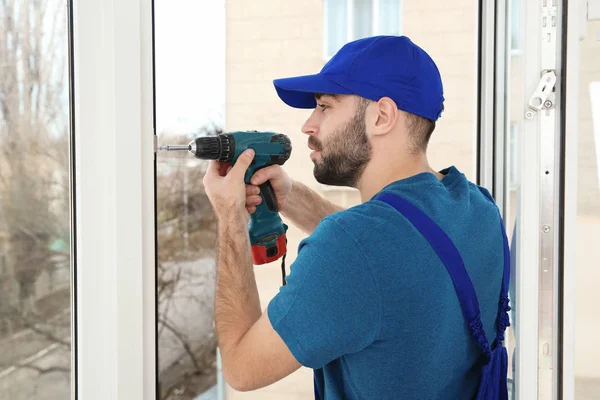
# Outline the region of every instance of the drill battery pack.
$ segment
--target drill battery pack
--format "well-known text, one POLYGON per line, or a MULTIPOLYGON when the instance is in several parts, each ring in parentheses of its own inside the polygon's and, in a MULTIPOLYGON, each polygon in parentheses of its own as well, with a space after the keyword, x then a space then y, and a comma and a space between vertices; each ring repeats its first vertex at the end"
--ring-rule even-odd
POLYGON ((259 265, 269 263, 277 260, 287 253, 287 244, 286 235, 284 234, 277 237, 268 237, 264 238, 266 243, 264 244, 258 243, 252 246, 252 256, 254 265, 259 265), (269 242, 273 243, 273 239, 275 239, 274 244, 266 244, 269 242))

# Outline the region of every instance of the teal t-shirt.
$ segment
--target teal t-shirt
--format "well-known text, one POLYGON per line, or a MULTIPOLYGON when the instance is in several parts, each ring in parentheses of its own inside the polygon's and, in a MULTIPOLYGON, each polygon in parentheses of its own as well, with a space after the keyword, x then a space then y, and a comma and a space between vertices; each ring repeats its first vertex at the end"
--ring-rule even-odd
MULTIPOLYGON (((301 364, 315 370, 315 385, 321 399, 470 399, 474 397, 485 357, 471 337, 449 274, 429 243, 408 221, 391 206, 378 200, 372 200, 324 218, 311 235, 300 243, 297 259, 291 266, 287 282, 268 305, 268 314, 272 325, 301 364)), ((446 176, 440 181, 432 173, 422 173, 390 184, 380 191, 396 193, 420 208, 446 232, 460 252, 479 299, 482 320, 489 343, 495 339, 495 324, 504 266, 503 240, 497 209, 488 191, 470 182, 454 166, 440 172, 446 176)))

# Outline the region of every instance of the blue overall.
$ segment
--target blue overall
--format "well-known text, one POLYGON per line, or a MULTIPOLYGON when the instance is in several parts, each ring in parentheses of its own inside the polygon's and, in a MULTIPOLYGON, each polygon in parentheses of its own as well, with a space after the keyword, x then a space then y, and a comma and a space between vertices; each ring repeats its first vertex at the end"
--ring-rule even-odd
MULTIPOLYGON (((510 254, 507 237, 501 215, 499 220, 504 242, 504 265, 502 286, 499 296, 499 305, 497 317, 497 335, 491 346, 485 335, 480 316, 479 303, 471 280, 465 268, 463 260, 457 248, 443 230, 421 210, 408 201, 399 196, 392 193, 383 193, 375 198, 392 206, 413 224, 418 231, 426 238, 444 264, 453 282, 461 307, 465 321, 469 325, 472 337, 486 357, 487 362, 483 368, 479 384, 476 400, 507 400, 507 367, 508 361, 507 350, 503 345, 505 330, 510 325, 508 313, 510 309, 508 295, 510 276, 510 254)), ((319 394, 315 393, 317 399, 319 394)))
MULTIPOLYGON (((469 327, 473 339, 486 358, 487 362, 483 367, 475 400, 507 400, 508 396, 507 389, 507 350, 503 345, 505 329, 510 325, 508 313, 510 309, 509 305, 508 294, 510 275, 510 254, 507 236, 501 216, 499 218, 504 244, 504 262, 502 286, 499 298, 499 306, 496 320, 497 326, 497 335, 491 346, 485 335, 480 315, 479 303, 471 280, 465 268, 463 260, 458 250, 451 240, 443 230, 421 210, 405 199, 393 193, 382 193, 374 198, 392 206, 410 222, 428 241, 446 268, 450 276, 456 291, 465 321, 469 327)), ((315 399, 319 400, 322 398, 315 383, 315 399)))

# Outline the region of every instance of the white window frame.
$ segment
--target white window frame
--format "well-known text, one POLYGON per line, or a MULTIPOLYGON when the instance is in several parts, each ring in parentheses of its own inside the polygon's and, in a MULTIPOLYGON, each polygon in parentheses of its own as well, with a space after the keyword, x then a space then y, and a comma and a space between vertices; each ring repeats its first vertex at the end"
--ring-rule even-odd
MULTIPOLYGON (((346 24, 347 28, 346 35, 346 42, 350 42, 356 39, 354 36, 354 0, 346 0, 346 24)), ((323 58, 327 62, 334 54, 328 54, 329 32, 328 19, 328 10, 327 3, 331 0, 323 0, 324 26, 323 58)), ((372 7, 371 35, 376 35, 380 34, 379 18, 380 0, 373 0, 372 7)), ((397 0, 400 4, 398 17, 399 21, 399 30, 398 35, 402 34, 402 12, 403 0, 397 0)))
POLYGON ((112 1, 75 1, 71 3, 73 8, 73 36, 75 139, 75 217, 76 235, 74 332, 72 398, 91 400, 121 399, 144 400, 156 398, 155 250, 154 138, 152 32, 152 2, 143 0, 122 0, 117 3, 112 1))

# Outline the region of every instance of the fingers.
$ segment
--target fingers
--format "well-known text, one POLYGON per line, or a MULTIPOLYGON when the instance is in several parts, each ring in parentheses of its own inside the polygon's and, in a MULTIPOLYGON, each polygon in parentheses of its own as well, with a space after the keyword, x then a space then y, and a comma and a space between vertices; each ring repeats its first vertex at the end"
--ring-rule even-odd
POLYGON ((252 185, 246 185, 246 196, 257 195, 261 192, 260 191, 259 187, 252 185))
POLYGON ((219 162, 214 160, 210 160, 204 177, 221 176, 222 163, 219 162))
POLYGON ((255 173, 251 179, 251 183, 254 185, 259 185, 265 182, 274 178, 279 174, 280 166, 278 165, 274 165, 261 169, 255 173))
POLYGON ((246 198, 246 206, 254 206, 258 205, 262 202, 262 198, 258 195, 251 195, 246 198))
POLYGON ((208 169, 207 167, 206 174, 210 177, 215 176, 219 176, 224 177, 231 170, 232 166, 226 162, 222 162, 214 160, 209 160, 208 169))
POLYGON ((246 172, 252 161, 254 157, 254 150, 248 149, 243 152, 238 158, 235 163, 235 164, 228 174, 229 175, 237 176, 238 178, 243 179, 246 172))
POLYGON ((227 170, 229 166, 228 165, 228 164, 222 162, 218 162, 219 176, 226 176, 227 170))
POLYGON ((256 212, 256 206, 262 202, 262 198, 259 194, 260 190, 257 186, 251 185, 246 185, 246 208, 249 214, 256 212))

